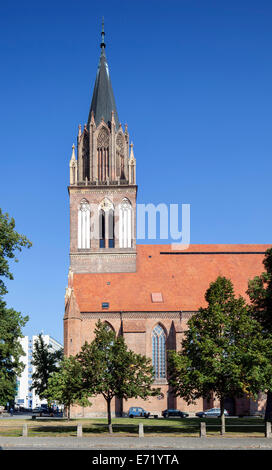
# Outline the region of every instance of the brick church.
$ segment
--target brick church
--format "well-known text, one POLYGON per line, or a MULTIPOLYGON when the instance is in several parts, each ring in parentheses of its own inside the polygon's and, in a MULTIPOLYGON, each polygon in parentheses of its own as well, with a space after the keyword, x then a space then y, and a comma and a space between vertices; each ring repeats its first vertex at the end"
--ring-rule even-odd
MULTIPOLYGON (((167 408, 177 408, 192 413, 218 405, 215 400, 199 400, 196 405, 187 405, 182 399, 173 397, 167 381, 167 349, 180 349, 183 334, 189 317, 205 304, 204 296, 209 284, 220 275, 231 279, 237 295, 245 296, 248 280, 262 272, 264 254, 269 245, 191 245, 184 251, 173 251, 171 245, 136 245, 136 162, 132 143, 130 143, 127 125, 123 128, 119 120, 107 63, 103 27, 100 57, 87 124, 79 128, 77 139, 77 156, 73 145, 70 166, 70 265, 65 300, 64 331, 64 348, 66 356, 78 353, 85 341, 90 342, 94 339, 94 331, 98 318, 107 323, 117 335, 123 335, 129 348, 152 359, 155 374, 153 386, 161 388, 161 394, 146 401, 135 399, 122 402, 117 399, 112 405, 113 414, 126 414, 131 405, 142 406, 152 413, 158 413, 167 408)), ((245 398, 227 400, 226 407, 231 414, 253 414, 263 409, 265 397, 261 396, 257 403, 245 398)), ((106 403, 103 397, 92 398, 92 406, 88 408, 74 407, 71 414, 75 417, 106 416, 106 403)))

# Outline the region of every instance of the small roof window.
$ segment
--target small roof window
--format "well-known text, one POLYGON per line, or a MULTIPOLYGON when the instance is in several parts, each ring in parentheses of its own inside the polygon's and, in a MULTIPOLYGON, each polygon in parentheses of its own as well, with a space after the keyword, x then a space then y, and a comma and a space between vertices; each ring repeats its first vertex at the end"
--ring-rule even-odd
POLYGON ((158 293, 151 293, 151 299, 153 303, 163 302, 163 300, 162 293, 160 292, 156 292, 158 293))
POLYGON ((109 307, 109 302, 102 302, 102 309, 108 309, 109 307))

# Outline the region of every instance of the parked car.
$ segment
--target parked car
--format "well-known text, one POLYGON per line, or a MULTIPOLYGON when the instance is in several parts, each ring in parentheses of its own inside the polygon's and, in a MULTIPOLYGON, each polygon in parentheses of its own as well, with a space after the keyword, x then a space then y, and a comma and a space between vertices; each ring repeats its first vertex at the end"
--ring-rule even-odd
POLYGON ((149 418, 150 414, 150 412, 148 412, 142 408, 140 407, 130 407, 129 412, 129 417, 131 418, 138 417, 142 417, 149 418))
MULTIPOLYGON (((202 417, 220 417, 221 413, 220 408, 213 408, 200 412, 198 412, 197 411, 196 416, 201 418, 202 417)), ((230 415, 229 414, 227 410, 224 410, 224 415, 226 416, 230 415)))
POLYGON ((167 418, 173 416, 184 418, 188 417, 189 415, 188 413, 175 409, 167 409, 162 412, 162 416, 165 418, 167 418))
POLYGON ((53 410, 43 407, 37 407, 33 409, 32 410, 33 415, 37 415, 41 417, 44 416, 49 416, 53 417, 54 415, 54 414, 53 410))

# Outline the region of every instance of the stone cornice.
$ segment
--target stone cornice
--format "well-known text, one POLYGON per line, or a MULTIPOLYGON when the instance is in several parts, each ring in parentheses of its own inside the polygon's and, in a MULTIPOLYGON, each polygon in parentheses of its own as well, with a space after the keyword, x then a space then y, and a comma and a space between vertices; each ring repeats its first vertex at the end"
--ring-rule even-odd
POLYGON ((72 192, 76 194, 83 194, 88 193, 91 191, 95 191, 93 192, 105 194, 105 190, 115 193, 123 192, 123 190, 125 187, 127 192, 135 192, 135 188, 137 193, 138 186, 136 185, 131 185, 125 184, 123 185, 100 185, 74 186, 68 186, 68 193, 72 192))
POLYGON ((113 249, 101 249, 101 251, 93 251, 89 249, 80 250, 76 252, 70 252, 70 255, 74 257, 79 257, 92 255, 93 256, 98 256, 98 257, 110 255, 110 256, 114 256, 118 257, 118 255, 125 256, 127 256, 136 255, 137 253, 136 249, 132 248, 122 249, 111 248, 113 249))

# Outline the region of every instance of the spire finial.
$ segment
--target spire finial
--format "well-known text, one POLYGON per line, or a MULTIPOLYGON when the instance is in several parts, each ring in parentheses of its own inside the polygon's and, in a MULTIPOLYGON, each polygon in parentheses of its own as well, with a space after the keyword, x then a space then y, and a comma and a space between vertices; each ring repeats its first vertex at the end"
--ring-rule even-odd
POLYGON ((130 149, 130 160, 134 160, 134 151, 133 149, 134 145, 132 141, 131 140, 130 149))
POLYGON ((72 153, 70 161, 71 162, 76 160, 75 153, 75 146, 73 143, 72 148, 72 153))
POLYGON ((104 16, 102 19, 102 27, 101 36, 102 40, 101 38, 101 42, 100 46, 102 50, 103 49, 106 47, 105 40, 104 24, 104 16))

